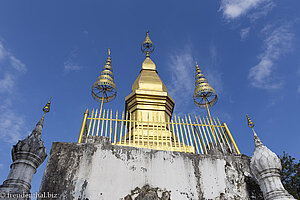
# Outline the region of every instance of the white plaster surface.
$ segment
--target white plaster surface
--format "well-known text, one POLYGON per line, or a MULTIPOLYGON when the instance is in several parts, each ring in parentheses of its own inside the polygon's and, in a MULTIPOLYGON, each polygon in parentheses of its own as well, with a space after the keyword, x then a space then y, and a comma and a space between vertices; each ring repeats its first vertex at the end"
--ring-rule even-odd
POLYGON ((172 200, 187 200, 212 199, 221 200, 238 199, 245 200, 249 198, 244 175, 250 172, 249 165, 249 161, 247 157, 231 155, 197 155, 184 153, 153 150, 130 147, 115 146, 108 143, 107 144, 100 141, 100 143, 74 144, 66 143, 59 143, 55 144, 47 164, 41 187, 40 192, 49 191, 59 194, 59 199, 64 199, 115 200, 123 199, 130 194, 133 199, 139 195, 141 191, 146 192, 147 188, 156 191, 159 197, 162 197, 163 192, 168 192, 172 200))
POLYGON ((158 151, 154 154, 152 154, 152 159, 148 156, 142 156, 146 152, 137 150, 131 152, 130 158, 128 159, 126 154, 122 154, 122 149, 117 152, 122 157, 118 158, 110 151, 103 151, 98 148, 93 157, 91 165, 83 161, 78 173, 75 196, 76 200, 80 195, 80 189, 84 183, 84 180, 89 180, 85 192, 85 196, 94 199, 119 199, 129 194, 131 190, 148 184, 153 187, 157 187, 171 191, 172 198, 180 200, 181 199, 188 199, 196 196, 196 181, 193 175, 194 172, 193 167, 191 162, 181 157, 172 157, 170 152, 158 151))
POLYGON ((220 193, 226 194, 225 193, 226 183, 225 164, 225 160, 222 160, 218 159, 214 160, 207 158, 209 159, 200 160, 199 167, 199 169, 201 173, 201 188, 204 194, 203 197, 207 199, 214 199, 220 195, 220 193))

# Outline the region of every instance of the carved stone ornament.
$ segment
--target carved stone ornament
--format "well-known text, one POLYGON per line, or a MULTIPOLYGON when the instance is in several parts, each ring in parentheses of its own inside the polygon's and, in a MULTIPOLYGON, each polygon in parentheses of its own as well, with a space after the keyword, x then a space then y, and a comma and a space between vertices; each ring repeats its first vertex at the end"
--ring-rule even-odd
MULTIPOLYGON (((19 140, 17 144, 13 146, 12 151, 12 157, 13 163, 12 163, 10 172, 7 178, 0 187, 0 195, 17 194, 28 194, 30 193, 32 177, 36 173, 37 169, 43 162, 47 156, 45 147, 41 137, 42 129, 43 127, 44 115, 37 124, 35 128, 30 135, 23 140, 19 140)), ((19 199, 31 199, 28 197, 16 198, 19 199)))
POLYGON ((30 159, 34 164, 36 168, 44 161, 47 156, 46 151, 46 147, 45 149, 44 143, 41 138, 41 134, 43 126, 44 117, 42 117, 40 121, 37 124, 35 128, 29 136, 28 136, 23 140, 19 140, 17 144, 13 146, 12 153, 12 157, 13 161, 20 159, 30 159))
POLYGON ((277 155, 265 146, 260 140, 257 135, 253 129, 253 133, 255 144, 255 149, 253 155, 251 159, 250 168, 252 173, 256 179, 263 193, 265 200, 285 200, 294 199, 293 196, 288 193, 284 188, 281 181, 280 176, 281 164, 280 160, 277 155))
POLYGON ((146 185, 141 188, 137 187, 133 190, 132 189, 131 194, 127 195, 124 199, 125 200, 171 200, 171 196, 170 191, 162 190, 158 188, 153 188, 148 185, 146 185))

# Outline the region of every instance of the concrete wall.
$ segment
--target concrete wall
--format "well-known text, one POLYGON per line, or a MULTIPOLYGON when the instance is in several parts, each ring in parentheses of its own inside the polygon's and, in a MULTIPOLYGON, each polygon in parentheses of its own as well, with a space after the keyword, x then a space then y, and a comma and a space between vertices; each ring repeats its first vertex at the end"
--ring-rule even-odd
POLYGON ((40 188, 40 193, 47 192, 53 193, 58 195, 59 199, 87 199, 92 200, 96 199, 111 200, 150 199, 165 200, 169 199, 176 200, 199 199, 262 199, 259 188, 250 176, 249 159, 246 155, 229 155, 225 156, 220 154, 208 155, 197 155, 185 153, 173 152, 126 147, 111 145, 106 138, 99 137, 92 143, 79 144, 73 143, 53 143, 53 144, 40 188))

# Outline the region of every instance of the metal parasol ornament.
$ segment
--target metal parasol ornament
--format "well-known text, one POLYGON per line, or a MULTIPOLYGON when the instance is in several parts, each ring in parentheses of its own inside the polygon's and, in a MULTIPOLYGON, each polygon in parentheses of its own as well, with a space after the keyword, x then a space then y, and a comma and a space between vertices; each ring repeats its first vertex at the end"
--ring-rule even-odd
POLYGON ((92 96, 96 101, 101 102, 101 104, 100 113, 101 113, 103 105, 103 103, 106 103, 111 101, 116 97, 117 93, 117 89, 116 85, 114 81, 114 77, 111 64, 110 49, 108 49, 108 57, 106 63, 101 72, 99 77, 98 77, 96 82, 92 85, 92 96))
POLYGON ((153 43, 150 38, 149 34, 149 30, 148 32, 147 30, 145 39, 141 46, 141 51, 146 54, 147 57, 149 57, 149 54, 153 52, 155 48, 154 44, 153 43))

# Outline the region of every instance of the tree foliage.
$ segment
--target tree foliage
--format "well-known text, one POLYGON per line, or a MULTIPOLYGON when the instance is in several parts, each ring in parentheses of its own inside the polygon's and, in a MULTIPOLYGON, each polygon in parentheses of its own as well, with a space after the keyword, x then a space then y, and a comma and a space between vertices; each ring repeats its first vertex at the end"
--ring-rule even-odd
POLYGON ((295 160, 295 158, 293 158, 289 155, 287 153, 283 152, 283 155, 278 157, 281 159, 282 168, 281 173, 281 179, 284 186, 287 191, 297 199, 300 199, 300 161, 298 161, 298 164, 295 160))

